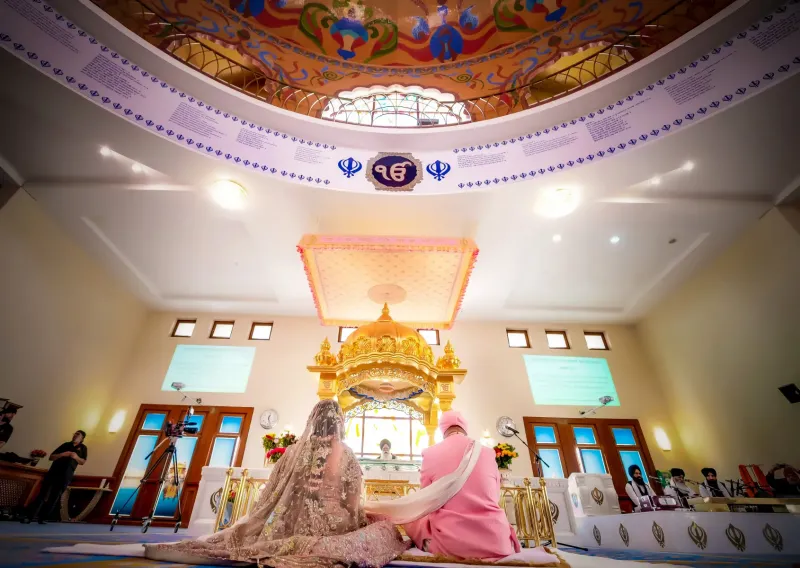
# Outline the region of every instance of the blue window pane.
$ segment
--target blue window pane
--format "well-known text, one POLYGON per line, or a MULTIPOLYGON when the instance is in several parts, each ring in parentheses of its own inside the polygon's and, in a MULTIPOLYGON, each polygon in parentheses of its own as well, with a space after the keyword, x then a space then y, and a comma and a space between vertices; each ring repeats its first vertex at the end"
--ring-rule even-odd
POLYGON ((230 467, 232 464, 237 438, 217 437, 214 443, 211 457, 209 462, 209 466, 230 467))
POLYGON ((142 426, 142 430, 161 430, 163 425, 166 414, 164 413, 147 413, 142 426))
POLYGON ((555 434, 554 427, 550 426, 534 426, 534 431, 536 443, 541 444, 556 444, 556 438, 555 434))
POLYGON ((581 449, 580 452, 583 464, 584 473, 606 474, 607 472, 601 450, 597 449, 581 449))
POLYGON ((596 441, 594 431, 592 427, 573 427, 576 443, 580 445, 592 445, 596 444, 596 441))
POLYGON ((541 464, 543 477, 548 478, 563 478, 564 474, 560 457, 560 452, 556 449, 540 449, 539 452, 542 458, 549 465, 541 464))
MULTIPOLYGON (((123 515, 130 515, 136 499, 134 498, 128 500, 133 494, 137 488, 147 469, 149 461, 148 456, 154 449, 156 445, 158 437, 157 435, 140 435, 137 439, 127 465, 118 489, 117 494, 111 508, 111 514, 119 513, 123 515)), ((162 413, 161 417, 163 421, 164 416, 162 413)))
POLYGON ((233 434, 239 434, 241 429, 243 418, 239 416, 225 416, 222 420, 220 428, 220 433, 233 434))
POLYGON ((628 480, 632 480, 628 472, 628 468, 632 465, 637 465, 642 473, 643 478, 647 479, 646 471, 640 453, 637 451, 620 451, 620 455, 628 480))
POLYGON ((612 428, 612 432, 615 439, 616 445, 629 446, 635 446, 636 444, 633 432, 631 428, 612 428))
POLYGON ((202 426, 205 416, 206 415, 200 414, 196 414, 198 415, 193 415, 185 417, 184 420, 186 420, 189 426, 198 428, 198 433, 202 426))
POLYGON ((178 486, 174 486, 174 469, 170 463, 167 479, 168 483, 163 488, 158 500, 154 515, 165 517, 174 517, 183 487, 184 482, 189 468, 198 438, 194 437, 185 437, 177 440, 176 442, 178 469, 178 486))

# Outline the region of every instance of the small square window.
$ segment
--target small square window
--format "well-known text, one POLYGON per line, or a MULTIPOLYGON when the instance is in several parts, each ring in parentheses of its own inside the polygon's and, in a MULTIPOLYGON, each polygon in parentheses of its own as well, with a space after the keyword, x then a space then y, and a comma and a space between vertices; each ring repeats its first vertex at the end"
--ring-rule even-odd
POLYGON ((230 339, 232 334, 233 329, 235 322, 233 321, 215 321, 212 327, 210 338, 225 339, 230 339))
POLYGON ((272 323, 265 323, 253 322, 250 333, 249 338, 251 340, 269 340, 271 336, 273 325, 272 323))
POLYGON ((196 320, 180 320, 179 318, 176 322, 171 335, 173 337, 191 337, 195 328, 196 324, 196 320))
POLYGON ((341 343, 345 342, 350 335, 358 328, 356 327, 352 327, 348 326, 344 327, 340 326, 338 336, 338 342, 341 343))
POLYGON ((507 329, 507 338, 509 347, 516 348, 530 348, 530 344, 528 335, 527 330, 513 330, 507 329))
POLYGON ((570 346, 568 340, 566 331, 545 331, 548 345, 549 349, 570 349, 570 346))
POLYGON ((433 329, 420 329, 416 331, 418 331, 429 345, 440 345, 439 330, 433 329))
POLYGON ((603 332, 584 332, 585 339, 587 346, 588 350, 609 350, 608 344, 606 340, 605 336, 603 332))

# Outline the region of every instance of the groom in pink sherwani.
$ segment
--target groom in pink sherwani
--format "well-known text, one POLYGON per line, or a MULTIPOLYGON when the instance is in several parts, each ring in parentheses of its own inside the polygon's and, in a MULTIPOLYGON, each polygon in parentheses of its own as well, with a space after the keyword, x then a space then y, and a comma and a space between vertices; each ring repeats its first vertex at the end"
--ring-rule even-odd
MULTIPOLYGON (((419 549, 435 554, 466 559, 500 559, 520 551, 520 545, 514 530, 500 506, 500 477, 493 450, 483 447, 478 462, 461 490, 442 507, 427 516, 404 526, 405 531, 419 549)), ((467 423, 459 412, 449 411, 442 414, 440 421, 440 429, 444 436, 443 441, 423 451, 420 481, 423 488, 440 478, 455 471, 464 456, 470 442, 467 436, 467 423)))

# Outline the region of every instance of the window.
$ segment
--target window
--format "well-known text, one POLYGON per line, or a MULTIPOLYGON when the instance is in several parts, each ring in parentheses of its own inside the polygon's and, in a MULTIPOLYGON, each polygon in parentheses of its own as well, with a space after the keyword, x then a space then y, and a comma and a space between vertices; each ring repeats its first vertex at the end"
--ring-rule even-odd
POLYGON ((536 425, 533 427, 536 452, 540 455, 543 461, 541 464, 542 476, 546 478, 565 478, 561 447, 557 435, 557 429, 555 425, 536 425))
POLYGON ((211 329, 210 338, 223 339, 230 339, 231 337, 235 321, 215 321, 211 329))
POLYGON ((548 345, 549 349, 570 349, 566 331, 545 331, 548 345))
POLYGON ((620 456, 625 474, 629 480, 628 468, 632 465, 638 466, 644 478, 647 479, 647 471, 644 465, 641 451, 637 439, 637 435, 634 429, 630 427, 615 426, 611 428, 612 434, 620 456))
POLYGON ((214 439, 211 456, 209 462, 209 466, 229 467, 233 464, 243 424, 244 415, 223 415, 214 439))
POLYGON ((530 348, 530 344, 528 335, 527 330, 515 330, 507 329, 507 338, 509 347, 516 348, 530 348))
POLYGON ((403 409, 395 408, 379 407, 366 410, 359 409, 356 414, 347 418, 345 428, 345 441, 357 456, 370 459, 379 459, 381 451, 379 445, 382 439, 389 439, 391 443, 391 453, 401 459, 420 459, 422 451, 429 446, 429 439, 428 434, 421 419, 408 414, 403 409))
POLYGON ((269 340, 271 336, 273 325, 272 323, 265 323, 253 322, 250 332, 249 339, 252 340, 269 340))
POLYGON ((345 342, 350 335, 358 328, 356 327, 352 327, 346 326, 344 327, 340 326, 338 336, 338 342, 341 343, 345 342))
POLYGON ((595 430, 593 426, 573 426, 573 432, 578 449, 581 464, 581 468, 584 473, 593 473, 604 474, 608 472, 602 450, 597 441, 595 430))
POLYGON ((191 337, 195 328, 196 324, 196 320, 184 320, 180 319, 176 321, 176 322, 171 335, 173 337, 191 337))
POLYGON ((429 345, 440 345, 439 330, 433 329, 420 329, 416 331, 418 331, 429 345))
POLYGON ((584 332, 585 341, 589 350, 609 350, 608 344, 605 336, 603 332, 584 332))

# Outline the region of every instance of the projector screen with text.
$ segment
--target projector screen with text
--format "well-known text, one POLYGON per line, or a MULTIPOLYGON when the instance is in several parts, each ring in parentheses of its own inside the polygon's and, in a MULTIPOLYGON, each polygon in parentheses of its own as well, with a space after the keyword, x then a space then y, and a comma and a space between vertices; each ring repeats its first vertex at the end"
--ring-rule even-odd
POLYGON ((162 386, 162 391, 173 390, 171 386, 173 382, 185 383, 184 392, 192 392, 245 393, 252 367, 256 349, 255 347, 220 346, 200 345, 177 345, 162 386))
POLYGON ((610 396, 614 399, 608 406, 619 406, 620 404, 611 373, 606 359, 602 358, 523 355, 532 393, 536 404, 553 405, 598 406, 600 397, 610 396))

